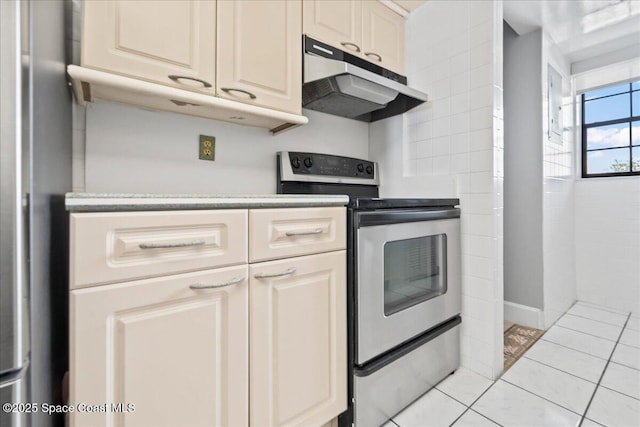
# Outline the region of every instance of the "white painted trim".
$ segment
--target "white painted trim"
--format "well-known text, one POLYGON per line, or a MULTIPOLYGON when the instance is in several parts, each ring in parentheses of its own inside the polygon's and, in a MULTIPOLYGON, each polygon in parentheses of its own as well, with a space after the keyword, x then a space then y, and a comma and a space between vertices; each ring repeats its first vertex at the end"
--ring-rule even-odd
POLYGON ((544 330, 544 320, 543 311, 537 308, 527 306, 515 303, 504 301, 504 320, 512 322, 520 325, 544 330))
POLYGON ((409 12, 394 2, 390 0, 377 0, 381 3, 396 13, 400 15, 406 19, 408 17, 409 13, 409 12))

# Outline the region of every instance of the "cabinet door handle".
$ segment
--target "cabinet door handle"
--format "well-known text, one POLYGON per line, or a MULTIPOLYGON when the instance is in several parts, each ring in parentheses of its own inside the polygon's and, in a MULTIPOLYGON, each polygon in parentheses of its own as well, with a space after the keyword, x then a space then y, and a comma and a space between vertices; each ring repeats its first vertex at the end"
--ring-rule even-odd
POLYGON ((292 267, 281 273, 271 273, 273 274, 265 273, 259 273, 254 275, 254 278, 259 279, 273 278, 286 276, 291 275, 295 273, 297 269, 294 267, 292 267))
POLYGON ((190 247, 201 246, 207 243, 203 240, 194 240, 188 242, 166 243, 142 243, 138 245, 140 249, 146 250, 149 249, 156 249, 177 248, 190 247))
POLYGON ((168 78, 176 82, 177 83, 181 83, 180 80, 183 79, 195 81, 200 83, 206 88, 211 88, 212 86, 211 84, 203 80, 196 78, 185 76, 173 75, 169 75, 168 78))
POLYGON ((349 47, 350 46, 354 48, 355 48, 356 53, 361 51, 360 47, 356 44, 351 42, 341 42, 341 45, 345 47, 349 47))
POLYGON ((206 284, 198 283, 190 285, 190 289, 195 289, 193 290, 202 289, 207 289, 220 288, 234 285, 242 282, 245 280, 245 276, 240 276, 223 283, 215 284, 206 284))
POLYGON ((376 57, 378 62, 382 62, 382 56, 374 52, 364 52, 365 56, 372 57, 376 57))
POLYGON ((322 234, 323 230, 320 228, 316 228, 318 229, 308 230, 298 231, 286 232, 285 234, 290 237, 293 236, 300 236, 311 235, 322 234))
POLYGON ((231 92, 239 92, 249 96, 250 99, 254 99, 258 98, 252 93, 248 91, 242 89, 232 88, 219 88, 223 91, 228 94, 232 95, 231 92))

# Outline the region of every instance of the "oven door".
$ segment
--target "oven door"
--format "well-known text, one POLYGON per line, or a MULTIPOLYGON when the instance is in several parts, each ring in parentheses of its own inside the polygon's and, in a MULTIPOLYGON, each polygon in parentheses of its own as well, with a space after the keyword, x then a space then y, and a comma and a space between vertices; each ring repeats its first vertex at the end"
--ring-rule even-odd
POLYGON ((426 331, 460 313, 461 305, 461 279, 460 228, 459 209, 450 208, 439 210, 401 210, 356 212, 357 242, 356 252, 357 276, 356 280, 357 300, 357 340, 356 364, 360 366, 373 358, 426 331))

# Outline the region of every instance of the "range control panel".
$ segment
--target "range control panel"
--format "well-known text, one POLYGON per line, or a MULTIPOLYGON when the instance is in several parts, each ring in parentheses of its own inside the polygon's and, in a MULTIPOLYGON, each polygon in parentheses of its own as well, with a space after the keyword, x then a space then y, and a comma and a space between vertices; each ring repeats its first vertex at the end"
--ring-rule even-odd
POLYGON ((347 157, 324 154, 300 152, 288 152, 289 160, 293 174, 300 175, 312 175, 332 177, 342 177, 371 179, 375 178, 375 163, 370 161, 347 157))

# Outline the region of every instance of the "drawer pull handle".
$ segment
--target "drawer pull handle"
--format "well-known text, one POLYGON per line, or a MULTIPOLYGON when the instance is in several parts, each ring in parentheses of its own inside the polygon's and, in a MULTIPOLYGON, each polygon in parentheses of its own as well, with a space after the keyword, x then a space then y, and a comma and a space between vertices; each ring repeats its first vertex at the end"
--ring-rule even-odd
POLYGON ((180 80, 183 79, 195 81, 200 83, 206 88, 211 88, 212 86, 209 82, 196 78, 186 76, 174 75, 170 75, 167 77, 177 83, 181 83, 180 80))
POLYGON ((207 243, 203 240, 195 240, 189 242, 167 243, 142 243, 138 245, 140 249, 146 250, 149 249, 158 249, 177 248, 190 247, 201 246, 207 243))
POLYGON ((195 289, 193 290, 202 289, 207 289, 220 288, 230 286, 241 283, 245 280, 245 276, 240 276, 223 283, 217 284, 208 284, 210 285, 198 283, 190 285, 190 289, 195 289))
POLYGON ((259 273, 254 275, 254 278, 259 279, 273 278, 286 276, 291 275, 295 273, 297 269, 294 267, 292 267, 281 273, 271 273, 273 274, 265 273, 259 273))
POLYGON ((374 52, 365 52, 365 56, 372 57, 376 57, 378 62, 382 62, 382 56, 374 52))
POLYGON ((311 235, 322 234, 323 230, 320 228, 316 228, 318 229, 300 231, 285 232, 286 236, 290 237, 295 236, 300 236, 311 235))
POLYGON ((353 47, 356 52, 360 52, 361 51, 360 47, 356 44, 351 42, 341 42, 341 45, 345 47, 353 47))
POLYGON ((248 91, 242 89, 232 88, 220 88, 222 91, 230 95, 234 95, 230 92, 238 92, 242 93, 246 95, 251 99, 255 99, 258 97, 252 93, 248 91))

